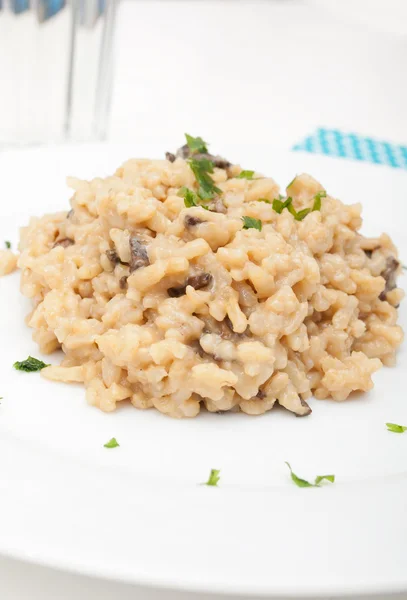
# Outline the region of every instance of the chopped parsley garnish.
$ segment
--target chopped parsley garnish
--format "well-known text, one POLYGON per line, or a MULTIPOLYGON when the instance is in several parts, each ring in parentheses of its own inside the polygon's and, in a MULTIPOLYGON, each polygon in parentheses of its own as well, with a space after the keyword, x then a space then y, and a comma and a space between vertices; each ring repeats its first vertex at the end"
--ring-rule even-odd
POLYGON ((253 218, 248 216, 247 216, 242 217, 243 224, 244 222, 243 229, 245 229, 254 228, 260 231, 262 230, 262 221, 259 219, 253 218))
POLYGON ((295 214, 292 213, 295 219, 299 221, 301 221, 311 212, 311 208, 306 208, 296 212, 295 213, 295 214))
POLYGON ((284 208, 289 208, 292 202, 292 198, 288 197, 284 202, 279 198, 280 199, 274 199, 272 205, 273 210, 274 210, 279 214, 281 214, 284 208))
POLYGON ((398 433, 404 433, 406 430, 407 432, 407 426, 403 426, 398 424, 390 423, 386 423, 387 430, 391 432, 398 433))
POLYGON ((209 207, 205 205, 199 204, 200 199, 194 191, 184 186, 178 191, 177 195, 184 198, 184 204, 186 208, 196 207, 200 207, 206 210, 209 210, 209 207))
POLYGON ((112 437, 108 442, 104 444, 104 447, 108 448, 112 448, 119 447, 119 443, 117 442, 116 438, 112 437))
POLYGON ((220 470, 214 469, 212 469, 209 476, 208 481, 204 483, 204 485, 213 486, 217 486, 218 483, 220 479, 220 470))
POLYGON ((317 476, 313 484, 312 483, 299 477, 293 472, 290 464, 287 461, 285 464, 287 465, 290 471, 291 478, 294 483, 299 487, 319 487, 321 482, 325 480, 334 483, 335 479, 335 475, 327 475, 317 476))
POLYGON ((259 198, 258 201, 260 202, 264 202, 270 204, 271 204, 271 201, 265 198, 259 198))
POLYGON ((13 366, 16 370, 28 372, 34 372, 39 371, 46 367, 51 365, 45 363, 42 361, 33 357, 29 356, 26 360, 19 362, 15 362, 13 366))
POLYGON ((177 194, 179 196, 184 198, 184 201, 185 207, 189 208, 191 207, 195 207, 199 205, 199 199, 196 193, 192 190, 184 186, 182 187, 181 187, 177 194))
POLYGON ((329 483, 334 483, 335 481, 335 475, 331 474, 329 475, 327 475, 317 476, 315 480, 315 486, 317 486, 324 480, 331 482, 329 483))
POLYGON ((321 210, 321 199, 326 197, 326 191, 323 190, 323 191, 317 193, 314 197, 314 203, 312 209, 312 211, 317 211, 321 210))
POLYGON ((242 170, 238 176, 237 177, 238 179, 242 179, 253 180, 253 177, 255 172, 252 170, 242 170))
POLYGON ((195 137, 191 136, 185 132, 185 136, 187 144, 192 153, 208 153, 207 144, 201 137, 195 137))
POLYGON ((217 194, 221 194, 221 191, 215 184, 209 174, 213 172, 213 163, 207 158, 197 159, 191 158, 188 163, 196 178, 198 185, 198 195, 202 200, 211 199, 217 194))
POLYGON ((290 212, 297 221, 301 221, 309 214, 314 211, 317 211, 321 209, 321 199, 327 196, 325 190, 317 193, 314 197, 314 202, 312 208, 306 208, 301 210, 297 212, 292 204, 292 198, 288 197, 283 203, 281 198, 273 200, 273 208, 277 213, 281 214, 285 207, 290 212))
POLYGON ((11 249, 11 242, 9 241, 5 241, 5 246, 7 249, 11 249))
POLYGON ((293 184, 297 177, 297 174, 292 180, 286 187, 287 190, 292 184, 293 184))

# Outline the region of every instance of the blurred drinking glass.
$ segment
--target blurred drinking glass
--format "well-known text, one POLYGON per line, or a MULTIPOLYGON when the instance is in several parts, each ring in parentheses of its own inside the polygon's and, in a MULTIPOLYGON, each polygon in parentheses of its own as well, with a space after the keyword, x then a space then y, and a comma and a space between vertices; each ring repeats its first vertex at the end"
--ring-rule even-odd
POLYGON ((116 6, 116 0, 0 0, 0 147, 72 140, 85 141, 104 139, 106 132, 112 83, 112 48, 116 6))

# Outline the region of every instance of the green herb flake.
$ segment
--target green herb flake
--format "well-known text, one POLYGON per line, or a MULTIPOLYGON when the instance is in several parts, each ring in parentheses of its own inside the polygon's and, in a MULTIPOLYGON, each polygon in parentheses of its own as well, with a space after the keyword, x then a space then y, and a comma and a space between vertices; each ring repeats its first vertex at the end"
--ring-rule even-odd
POLYGON ((201 137, 195 137, 188 135, 190 134, 185 133, 185 136, 187 144, 192 153, 208 153, 207 144, 201 137))
POLYGON ((296 220, 301 221, 311 212, 311 209, 309 208, 305 208, 298 212, 294 215, 296 220))
POLYGON ((292 198, 288 197, 283 203, 281 199, 274 199, 273 202, 272 207, 277 213, 281 214, 284 209, 285 208, 290 209, 289 207, 291 206, 292 202, 292 198))
POLYGON ((190 167, 194 174, 198 184, 198 195, 202 200, 211 199, 217 194, 221 194, 222 192, 215 184, 209 174, 209 173, 213 173, 213 164, 209 159, 203 158, 198 160, 193 158, 188 161, 190 167))
POLYGON ((271 201, 265 198, 259 198, 258 201, 261 202, 267 203, 269 204, 273 203, 271 201))
POLYGON ((283 203, 280 195, 279 199, 273 199, 273 209, 279 214, 281 214, 285 207, 297 221, 302 221, 307 215, 316 210, 320 210, 321 206, 321 199, 327 196, 325 190, 317 193, 314 197, 314 202, 312 208, 306 208, 301 210, 297 212, 292 204, 292 198, 288 197, 283 203))
POLYGON ((177 195, 184 198, 184 204, 187 208, 199 206, 199 199, 196 193, 188 188, 184 186, 178 191, 177 195))
POLYGON ((327 475, 317 476, 315 480, 315 486, 318 486, 321 482, 325 480, 330 482, 333 483, 335 482, 335 475, 331 474, 332 475, 327 475))
POLYGON ((325 480, 334 483, 335 481, 335 476, 331 474, 332 475, 327 475, 317 476, 313 484, 312 483, 299 477, 293 472, 290 464, 287 461, 285 464, 287 465, 290 471, 291 478, 294 483, 299 487, 305 488, 306 487, 319 487, 321 482, 325 480))
POLYGON ((242 217, 243 224, 243 229, 247 229, 254 228, 261 232, 262 228, 262 221, 259 219, 254 218, 246 216, 242 217))
POLYGON ((209 476, 208 481, 204 483, 204 485, 213 486, 217 486, 218 483, 220 479, 220 470, 214 469, 212 469, 209 476))
POLYGON ((214 169, 214 165, 212 161, 208 158, 203 157, 205 158, 194 159, 194 158, 189 159, 190 166, 192 164, 196 168, 208 173, 213 173, 214 169))
POLYGON ((272 205, 273 210, 279 214, 283 213, 282 212, 284 203, 280 200, 278 199, 274 199, 272 205))
POLYGON ((386 423, 387 430, 394 433, 404 433, 407 429, 407 427, 398 424, 392 423, 386 423))
POLYGON ((116 438, 113 437, 106 443, 104 445, 105 448, 114 448, 119 447, 119 443, 117 442, 116 438))
POLYGON ((33 357, 29 356, 26 360, 19 362, 15 362, 13 366, 16 370, 28 372, 34 372, 39 371, 46 367, 51 366, 42 361, 33 357))
POLYGON ((255 171, 251 170, 242 170, 238 176, 236 177, 239 179, 253 180, 253 178, 255 171))
POLYGON ((11 242, 9 241, 5 241, 5 246, 7 249, 11 249, 11 242))
POLYGON ((295 181, 297 177, 297 174, 292 180, 286 187, 286 190, 292 186, 295 181))
POLYGON ((294 219, 298 220, 298 215, 293 205, 292 206, 292 202, 290 202, 290 203, 287 207, 288 212, 294 217, 294 219))
POLYGON ((326 197, 326 191, 323 190, 323 191, 317 193, 314 197, 314 201, 312 209, 312 211, 320 211, 321 209, 321 199, 326 197))
POLYGON ((316 487, 311 483, 303 479, 298 477, 292 470, 291 466, 288 462, 284 463, 287 465, 290 471, 291 478, 294 483, 299 487, 316 487))

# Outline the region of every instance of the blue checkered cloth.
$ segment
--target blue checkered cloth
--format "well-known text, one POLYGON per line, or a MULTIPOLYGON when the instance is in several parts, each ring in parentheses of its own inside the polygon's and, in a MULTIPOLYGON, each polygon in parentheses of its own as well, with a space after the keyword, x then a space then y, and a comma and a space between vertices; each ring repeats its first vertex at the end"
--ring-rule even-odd
POLYGON ((305 151, 311 153, 343 158, 385 165, 395 168, 407 169, 407 146, 397 145, 384 141, 374 139, 370 137, 364 137, 354 133, 345 133, 339 130, 331 129, 319 128, 312 134, 306 137, 301 141, 292 147, 292 151, 305 151))

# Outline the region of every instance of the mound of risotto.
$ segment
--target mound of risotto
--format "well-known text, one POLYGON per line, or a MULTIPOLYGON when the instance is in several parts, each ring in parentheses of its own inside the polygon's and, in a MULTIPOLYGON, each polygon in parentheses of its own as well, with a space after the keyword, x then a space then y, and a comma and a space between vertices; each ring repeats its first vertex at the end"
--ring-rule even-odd
MULTIPOLYGON (((49 366, 41 372, 46 378, 66 382, 84 382, 88 402, 104 411, 113 411, 119 402, 128 400, 138 409, 154 408, 173 417, 195 417, 203 406, 209 411, 239 410, 254 415, 265 413, 277 403, 300 417, 311 413, 308 398, 344 400, 354 391, 372 389, 372 374, 383 365, 392 365, 404 334, 397 324, 397 309, 403 293, 395 284, 400 267, 396 249, 387 235, 367 239, 357 232, 361 225, 361 205, 346 205, 331 196, 310 175, 297 175, 281 195, 275 180, 242 168, 219 156, 211 155, 204 140, 187 136, 187 144, 162 160, 129 160, 110 177, 85 182, 70 177, 67 182, 74 191, 70 211, 32 219, 22 231, 18 266, 22 269, 21 288, 24 295, 32 299, 34 309, 27 319, 35 340, 44 354, 61 348, 66 355, 61 366, 49 366)), ((9 254, 1 260, 11 262, 9 254)))

